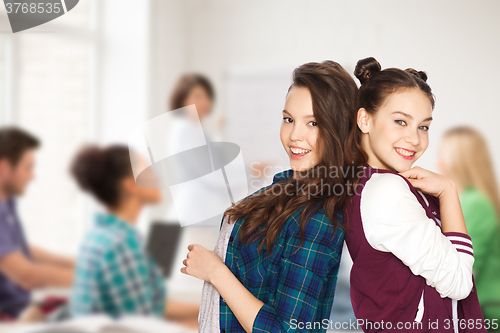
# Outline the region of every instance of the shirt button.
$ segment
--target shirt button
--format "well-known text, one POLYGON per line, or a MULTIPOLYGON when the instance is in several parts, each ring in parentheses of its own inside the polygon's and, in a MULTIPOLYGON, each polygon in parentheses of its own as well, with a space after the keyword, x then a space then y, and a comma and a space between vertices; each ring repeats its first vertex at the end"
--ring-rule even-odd
POLYGON ((234 238, 232 236, 229 238, 229 242, 232 242, 234 238))
POLYGON ((225 329, 221 329, 221 333, 225 333, 225 329))

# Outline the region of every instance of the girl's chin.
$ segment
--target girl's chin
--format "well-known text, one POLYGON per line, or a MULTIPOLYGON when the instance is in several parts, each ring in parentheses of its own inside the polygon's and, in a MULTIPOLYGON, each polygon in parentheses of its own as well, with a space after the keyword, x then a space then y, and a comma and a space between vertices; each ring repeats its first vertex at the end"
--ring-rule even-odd
POLYGON ((392 170, 398 173, 404 172, 409 170, 412 168, 413 162, 411 163, 400 163, 396 164, 388 165, 392 170))
POLYGON ((294 165, 292 162, 291 164, 291 168, 293 171, 300 172, 304 172, 311 168, 309 166, 304 164, 300 165, 294 165))
POLYGON ((290 162, 291 168, 297 171, 299 171, 299 169, 305 170, 309 169, 314 166, 311 162, 310 160, 300 160, 290 159, 290 162))

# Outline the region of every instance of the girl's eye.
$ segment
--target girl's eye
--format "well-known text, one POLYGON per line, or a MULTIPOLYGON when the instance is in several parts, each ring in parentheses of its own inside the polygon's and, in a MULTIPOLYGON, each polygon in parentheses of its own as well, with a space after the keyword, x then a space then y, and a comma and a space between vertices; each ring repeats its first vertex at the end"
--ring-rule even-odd
POLYGON ((314 121, 308 122, 313 125, 310 126, 317 126, 317 122, 314 121))
POLYGON ((403 126, 407 124, 406 123, 404 120, 395 120, 396 124, 397 122, 398 124, 403 126))
POLYGON ((284 117, 283 119, 285 123, 289 123, 293 121, 292 120, 290 117, 284 117))
POLYGON ((429 129, 429 126, 420 126, 419 129, 426 131, 430 130, 429 129))

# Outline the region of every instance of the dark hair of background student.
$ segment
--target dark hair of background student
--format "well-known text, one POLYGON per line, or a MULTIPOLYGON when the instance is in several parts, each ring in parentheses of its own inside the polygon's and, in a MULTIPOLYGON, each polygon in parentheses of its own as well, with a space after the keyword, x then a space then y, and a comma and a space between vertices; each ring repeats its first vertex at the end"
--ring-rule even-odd
POLYGON ((185 106, 184 103, 186 99, 194 87, 200 86, 204 89, 211 100, 215 100, 215 92, 213 87, 211 83, 208 78, 203 75, 195 73, 188 73, 180 77, 175 86, 172 93, 170 100, 170 110, 178 109, 185 106))
POLYGON ((12 166, 15 166, 19 161, 24 153, 25 152, 31 149, 36 149, 41 145, 39 140, 35 137, 26 131, 14 126, 9 126, 0 128, 0 159, 6 158, 12 166))
POLYGON ((120 182, 125 178, 133 175, 128 147, 124 145, 114 145, 104 148, 91 145, 83 148, 78 152, 71 165, 70 172, 76 180, 81 189, 91 194, 101 203, 110 208, 116 208, 120 203, 121 197, 120 186, 120 182))

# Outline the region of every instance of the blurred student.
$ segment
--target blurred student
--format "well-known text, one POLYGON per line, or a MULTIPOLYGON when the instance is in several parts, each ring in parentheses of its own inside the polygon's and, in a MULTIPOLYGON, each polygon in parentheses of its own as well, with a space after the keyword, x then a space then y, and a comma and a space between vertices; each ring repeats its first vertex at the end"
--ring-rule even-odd
MULTIPOLYGON (((233 158, 230 153, 211 144, 212 141, 222 141, 220 136, 216 133, 217 137, 212 137, 208 132, 204 122, 212 112, 215 96, 214 87, 208 78, 201 74, 195 73, 186 73, 179 78, 170 97, 170 110, 177 110, 191 105, 195 105, 197 113, 191 112, 176 112, 177 117, 167 139, 167 150, 177 152, 179 147, 198 146, 200 128, 199 123, 203 126, 203 134, 210 149, 210 158, 212 162, 212 171, 215 171, 214 161, 225 161, 230 162, 233 158), (189 144, 191 139, 193 144, 189 144)), ((200 161, 200 154, 183 154, 176 159, 176 166, 168 175, 176 184, 181 180, 198 178, 207 173, 206 164, 200 161)), ((177 220, 180 212, 192 210, 192 195, 188 190, 176 189, 175 208, 169 211, 166 218, 170 220, 177 220)), ((213 201, 223 201, 227 196, 227 190, 222 191, 219 182, 204 177, 201 190, 220 198, 213 201)), ((208 226, 217 227, 220 221, 218 217, 194 224, 195 227, 208 226)), ((238 187, 247 188, 247 180, 242 178, 239 184, 232 183, 232 191, 238 192, 238 187)), ((217 123, 219 133, 224 123, 223 117, 217 123)), ((260 174, 266 165, 262 164, 252 169, 258 169, 260 174)), ((201 232, 205 235, 208 231, 204 228, 201 232)), ((196 233, 196 230, 189 230, 190 233, 196 233)), ((217 230, 213 227, 215 238, 217 230)), ((210 210, 207 217, 212 217, 210 210)))
MULTIPOLYGON (((170 98, 170 110, 176 110, 194 104, 196 108, 197 114, 186 112, 175 112, 176 117, 173 126, 168 133, 168 137, 166 141, 168 151, 174 152, 188 144, 192 140, 197 140, 199 137, 200 128, 198 124, 203 124, 204 119, 211 113, 215 96, 214 89, 210 81, 205 76, 195 73, 189 73, 181 76, 177 82, 170 98)), ((183 155, 182 159, 178 158, 176 166, 172 172, 169 172, 169 177, 176 180, 197 178, 204 168, 204 164, 195 161, 183 155)), ((170 210, 167 216, 167 220, 178 220, 178 210, 187 210, 192 209, 191 194, 185 191, 181 191, 176 194, 176 209, 170 210)), ((211 138, 204 130, 203 133, 207 142, 210 145, 211 138)), ((214 184, 208 183, 203 184, 208 188, 212 188, 214 184)))
MULTIPOLYGON (((161 202, 161 192, 157 189, 148 189, 139 187, 134 180, 128 146, 113 145, 105 148, 94 146, 85 147, 78 153, 71 166, 71 172, 80 187, 89 193, 105 206, 106 212, 96 214, 93 228, 87 233, 81 246, 76 266, 76 273, 70 305, 71 316, 76 316, 103 313, 115 318, 127 314, 138 314, 158 316, 164 316, 169 319, 197 325, 199 304, 188 304, 171 301, 165 302, 167 293, 164 279, 160 269, 146 251, 144 242, 135 226, 139 215, 144 206, 161 202)), ((146 163, 138 154, 133 160, 146 163)), ((150 173, 151 181, 154 182, 155 175, 150 173)))
POLYGON ((497 185, 497 181, 486 142, 480 133, 472 128, 465 126, 451 128, 445 133, 441 143, 438 165, 441 173, 454 181, 460 194, 460 199, 467 229, 473 243, 475 260, 473 266, 473 273, 476 284, 478 296, 485 319, 500 321, 500 224, 499 220, 500 212, 500 199, 497 185))
MULTIPOLYGON (((181 76, 177 82, 171 95, 169 104, 170 110, 175 110, 190 105, 195 104, 199 118, 202 124, 212 111, 215 100, 215 90, 210 80, 202 74, 194 73, 188 73, 181 76)), ((266 173, 266 167, 272 167, 272 163, 267 162, 253 163, 251 169, 252 175, 257 178, 261 177, 266 173)), ((180 134, 172 133, 174 137, 182 138, 184 141, 188 136, 183 134, 186 129, 179 125, 176 132, 180 134)), ((219 132, 224 129, 226 118, 223 116, 217 120, 216 125, 219 132)), ((185 118, 192 121, 186 124, 188 128, 193 126, 194 120, 185 118)), ((210 142, 211 138, 205 132, 206 139, 210 142)), ((220 136, 213 139, 220 140, 220 136)))
POLYGON ((211 113, 215 97, 215 92, 213 86, 207 77, 196 73, 189 73, 181 76, 177 82, 170 99, 170 110, 178 109, 190 105, 194 104, 196 107, 200 121, 203 121, 211 113))
POLYGON ((39 140, 32 135, 17 127, 1 127, 0 132, 0 317, 13 319, 17 318, 30 302, 30 291, 36 288, 49 287, 68 287, 72 285, 74 264, 73 260, 55 255, 28 244, 16 208, 16 198, 24 193, 28 184, 34 177, 33 170, 35 162, 34 150, 40 146, 39 140))

